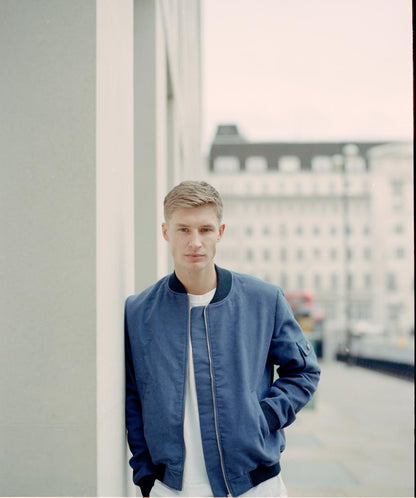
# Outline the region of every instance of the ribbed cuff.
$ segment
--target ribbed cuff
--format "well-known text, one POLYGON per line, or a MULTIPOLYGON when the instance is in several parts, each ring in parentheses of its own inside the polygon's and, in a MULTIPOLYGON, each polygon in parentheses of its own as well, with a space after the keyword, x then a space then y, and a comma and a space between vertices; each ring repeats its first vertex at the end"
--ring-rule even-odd
POLYGON ((146 475, 141 479, 139 480, 138 485, 140 487, 141 491, 143 497, 148 497, 156 479, 156 475, 146 475))
POLYGON ((253 486, 256 486, 267 480, 272 478, 278 475, 281 470, 280 463, 268 467, 261 465, 254 470, 250 472, 250 476, 252 481, 253 486))
POLYGON ((269 404, 264 401, 260 403, 260 404, 269 427, 270 431, 271 432, 272 432, 279 429, 280 427, 280 422, 274 411, 270 406, 269 404))

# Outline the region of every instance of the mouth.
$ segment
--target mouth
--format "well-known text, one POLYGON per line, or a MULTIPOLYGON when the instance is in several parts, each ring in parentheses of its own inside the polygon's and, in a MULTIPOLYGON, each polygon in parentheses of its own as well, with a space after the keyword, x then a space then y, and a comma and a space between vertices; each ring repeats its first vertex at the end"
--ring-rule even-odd
POLYGON ((186 254, 185 256, 191 259, 198 259, 204 257, 204 255, 202 254, 186 254))

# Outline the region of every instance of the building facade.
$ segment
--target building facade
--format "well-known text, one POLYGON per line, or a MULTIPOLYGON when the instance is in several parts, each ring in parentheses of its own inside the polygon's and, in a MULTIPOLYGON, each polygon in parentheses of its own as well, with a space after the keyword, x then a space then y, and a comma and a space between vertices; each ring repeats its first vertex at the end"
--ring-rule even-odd
POLYGON ((128 461, 124 422, 124 302, 128 295, 141 290, 169 269, 168 250, 160 234, 163 195, 180 179, 200 176, 200 3, 177 0, 21 0, 0 0, 0 105, 1 231, 2 245, 0 267, 2 289, 0 365, 0 496, 135 496, 128 461))
POLYGON ((251 143, 240 137, 235 126, 228 125, 220 128, 211 148, 207 177, 219 190, 224 197, 226 231, 218 250, 218 263, 242 272, 249 273, 281 286, 287 292, 308 290, 313 293, 316 304, 324 313, 326 333, 334 343, 344 341, 346 328, 363 321, 382 326, 386 335, 410 334, 414 325, 413 304, 414 289, 413 270, 413 161, 411 144, 371 142, 341 143, 251 143))

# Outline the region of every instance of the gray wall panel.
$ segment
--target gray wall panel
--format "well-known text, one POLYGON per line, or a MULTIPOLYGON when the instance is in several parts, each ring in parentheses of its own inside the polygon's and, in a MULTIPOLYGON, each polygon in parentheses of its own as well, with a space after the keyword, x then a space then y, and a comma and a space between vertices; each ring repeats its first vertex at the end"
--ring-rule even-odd
POLYGON ((0 364, 0 494, 13 496, 72 495, 94 495, 96 490, 95 431, 96 412, 95 291, 95 1, 10 1, 1 0, 0 5, 0 103, 1 235, 2 243, 0 265, 2 289, 0 364))

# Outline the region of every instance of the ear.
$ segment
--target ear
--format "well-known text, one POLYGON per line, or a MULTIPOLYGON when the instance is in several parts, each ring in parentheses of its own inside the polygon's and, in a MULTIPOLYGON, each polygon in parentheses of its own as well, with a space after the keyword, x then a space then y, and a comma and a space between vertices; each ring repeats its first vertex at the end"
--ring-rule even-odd
POLYGON ((162 225, 162 234, 164 239, 169 242, 168 230, 168 226, 166 222, 163 222, 162 225))
POLYGON ((223 235, 225 228, 225 224, 221 224, 219 228, 217 240, 219 242, 221 239, 223 235))

